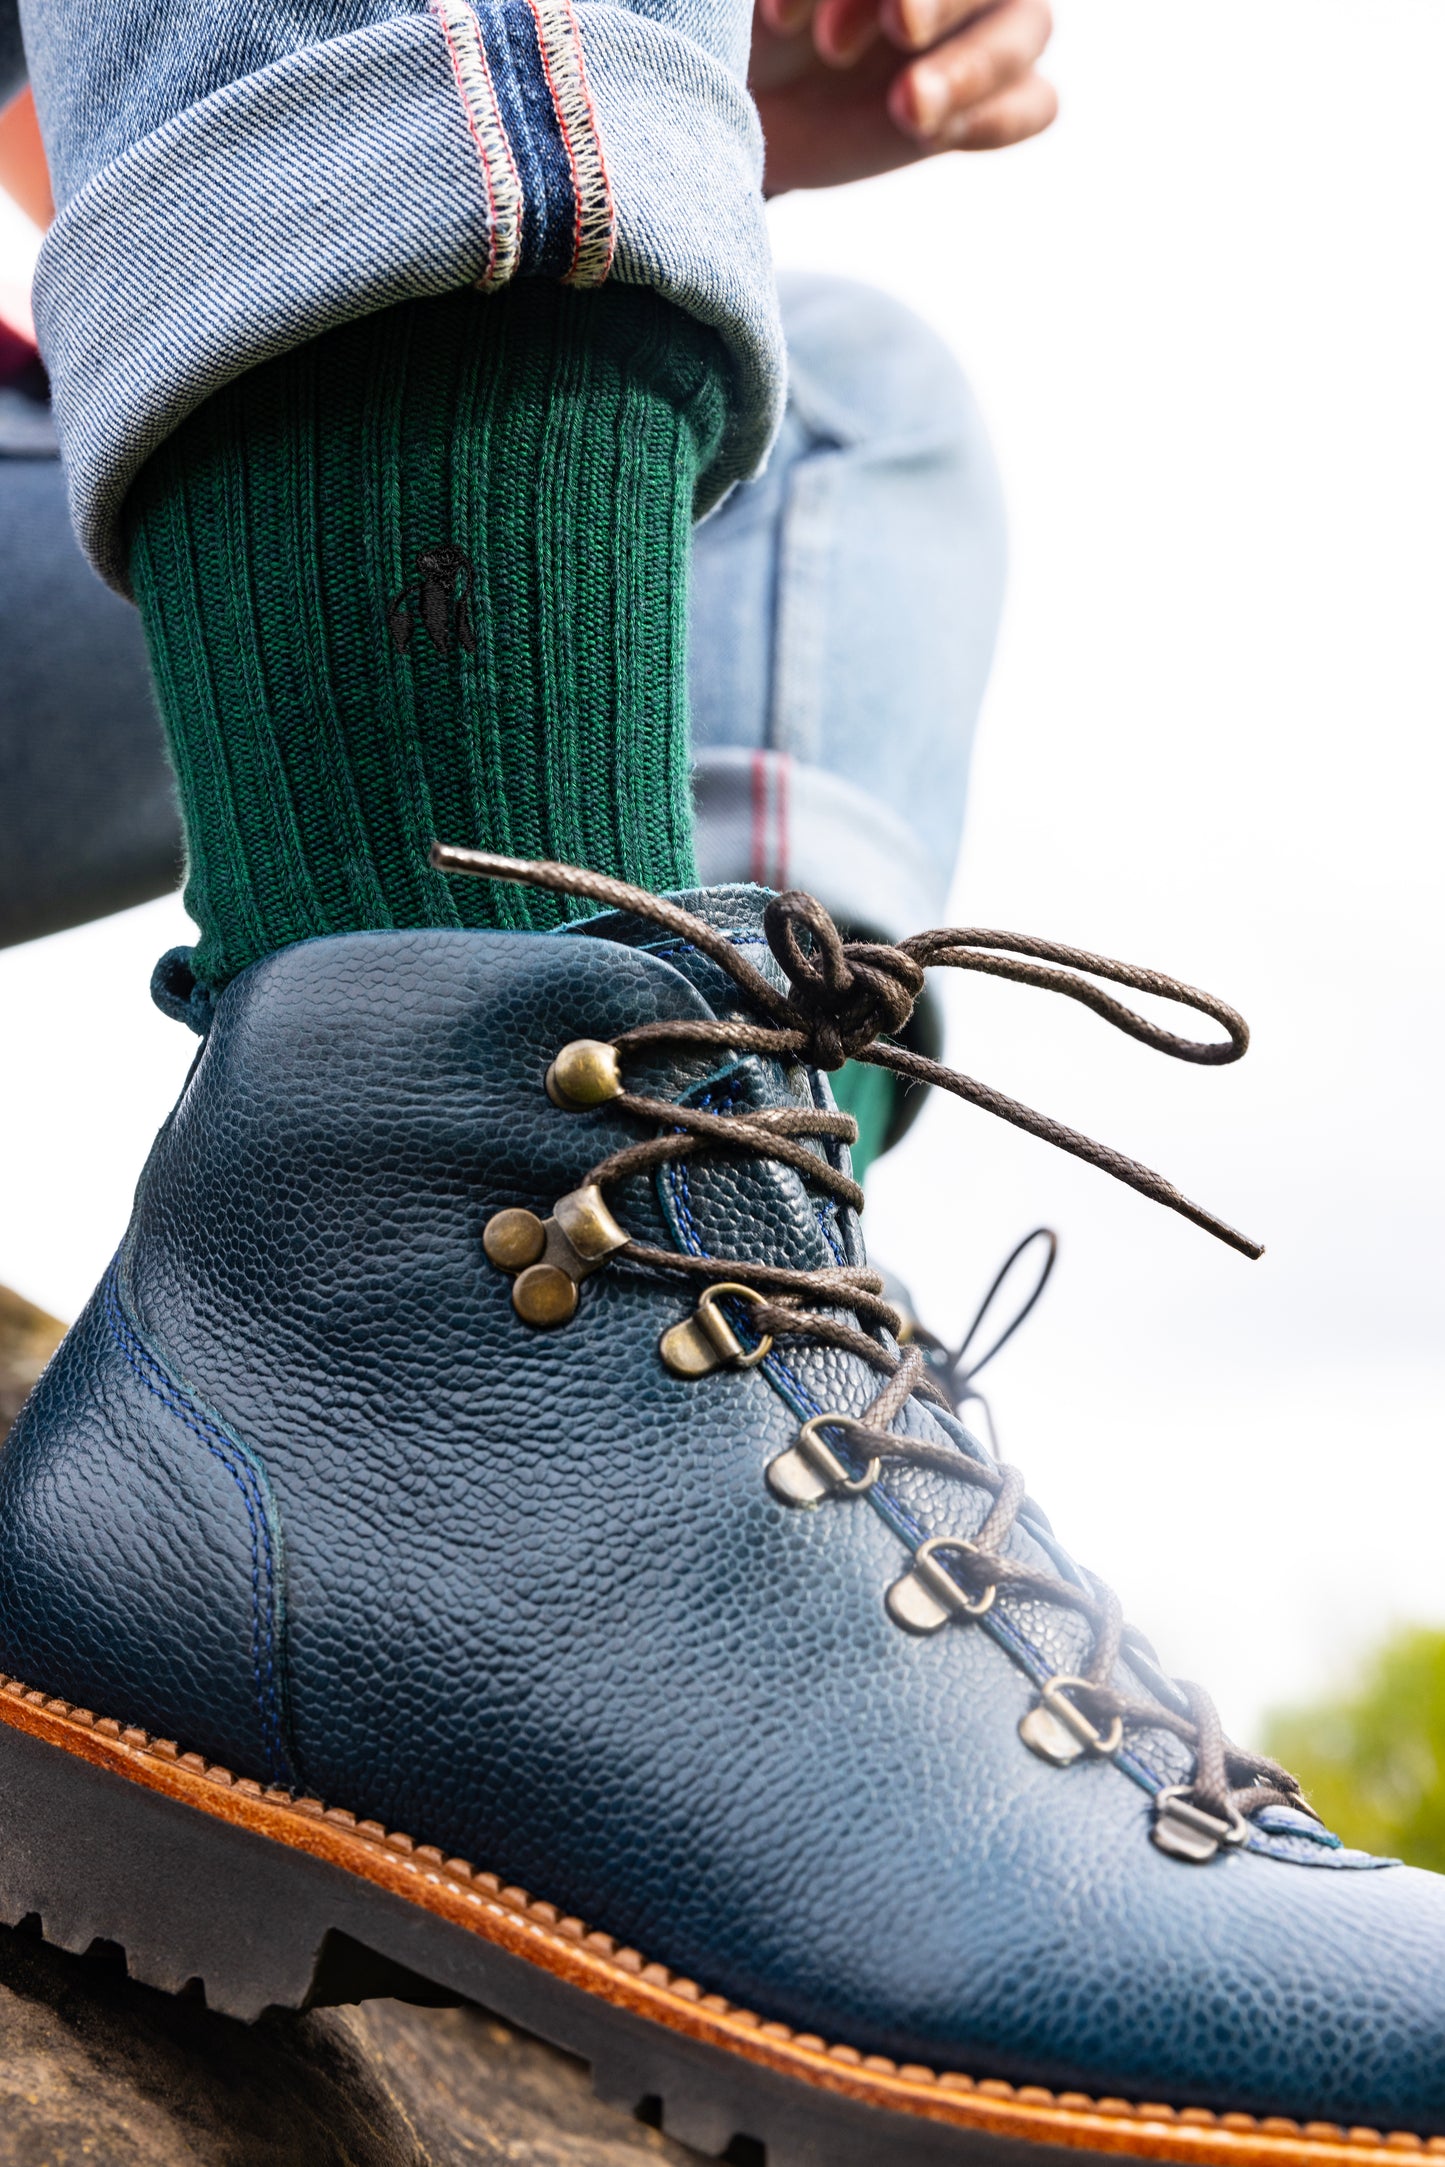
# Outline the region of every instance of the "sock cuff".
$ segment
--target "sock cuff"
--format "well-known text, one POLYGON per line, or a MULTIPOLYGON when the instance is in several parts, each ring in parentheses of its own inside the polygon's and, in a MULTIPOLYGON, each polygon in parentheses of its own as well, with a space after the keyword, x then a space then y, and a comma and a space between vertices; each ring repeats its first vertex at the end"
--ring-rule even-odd
POLYGON ((518 279, 493 296, 472 289, 400 305, 338 328, 231 381, 177 428, 142 469, 125 507, 131 566, 179 784, 188 844, 187 897, 203 933, 194 968, 217 988, 267 950, 322 933, 374 926, 555 923, 566 914, 553 899, 446 880, 427 864, 434 838, 583 863, 659 889, 686 885, 692 874, 685 665, 688 550, 696 478, 725 422, 725 363, 717 336, 647 288, 574 289, 518 279))

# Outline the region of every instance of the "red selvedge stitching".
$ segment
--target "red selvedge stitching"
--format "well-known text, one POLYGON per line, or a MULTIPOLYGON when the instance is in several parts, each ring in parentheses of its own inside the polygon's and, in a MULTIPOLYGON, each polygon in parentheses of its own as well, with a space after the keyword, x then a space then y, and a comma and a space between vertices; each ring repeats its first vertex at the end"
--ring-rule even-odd
POLYGON ((767 776, 767 755, 761 751, 754 751, 751 764, 751 800, 750 879, 757 885, 766 885, 768 872, 766 842, 767 776))
POLYGON ((601 195, 601 209, 606 223, 606 242, 602 260, 593 283, 601 284, 610 273, 615 247, 615 207, 600 127, 587 73, 581 28, 572 0, 561 0, 571 29, 577 67, 578 86, 587 111, 591 141, 596 156, 601 195))
POLYGON ((787 889, 789 878, 788 780, 789 756, 786 752, 775 755, 774 767, 775 785, 774 820, 776 841, 774 886, 780 890, 787 889))
POLYGON ((498 246, 498 230, 495 195, 488 158, 465 92, 459 55, 449 24, 439 8, 433 5, 431 10, 447 45, 465 123, 473 139, 481 166, 487 193, 489 213, 489 256, 483 283, 489 282, 494 273, 498 246))
POLYGON ((583 210, 581 182, 572 140, 553 71, 547 45, 546 31, 538 0, 527 0, 534 21, 539 55, 565 152, 568 158, 573 194, 573 249, 568 269, 563 278, 564 283, 571 282, 581 247, 583 210))
POLYGON ((489 207, 489 251, 487 268, 476 284, 485 289, 510 277, 520 251, 521 224, 525 211, 525 194, 500 109, 479 23, 472 8, 457 6, 456 13, 466 12, 474 41, 473 57, 485 85, 498 145, 505 160, 515 190, 516 226, 507 266, 498 279, 497 267, 505 231, 494 180, 492 157, 472 106, 462 56, 449 19, 447 0, 428 0, 429 9, 445 39, 465 123, 474 143, 483 172, 489 207))
POLYGON ((574 208, 572 257, 562 282, 592 286, 603 283, 610 271, 615 239, 615 213, 609 177, 583 55, 580 25, 570 0, 555 0, 555 7, 548 13, 548 0, 528 0, 536 32, 539 54, 572 178, 574 208), (553 63, 554 42, 559 64, 565 63, 586 112, 588 147, 595 162, 595 189, 585 183, 564 93, 553 63), (582 257, 590 223, 601 223, 605 230, 599 263, 582 266, 582 257), (553 33, 562 30, 557 13, 566 17, 566 29, 555 41, 553 33), (600 204, 593 199, 600 189, 600 204))

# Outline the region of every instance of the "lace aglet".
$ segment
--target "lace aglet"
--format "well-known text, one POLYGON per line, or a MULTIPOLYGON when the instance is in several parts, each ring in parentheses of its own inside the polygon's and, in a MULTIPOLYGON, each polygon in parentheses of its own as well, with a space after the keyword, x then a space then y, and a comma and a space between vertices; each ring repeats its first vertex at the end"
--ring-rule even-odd
POLYGON ((498 880, 520 880, 534 869, 528 861, 514 861, 500 855, 433 841, 428 854, 428 863, 436 870, 498 880))
POLYGON ((1180 1197, 1174 1207, 1194 1223, 1249 1260, 1258 1261, 1265 1253, 1264 1245, 1257 1243, 1214 1215, 1180 1197))

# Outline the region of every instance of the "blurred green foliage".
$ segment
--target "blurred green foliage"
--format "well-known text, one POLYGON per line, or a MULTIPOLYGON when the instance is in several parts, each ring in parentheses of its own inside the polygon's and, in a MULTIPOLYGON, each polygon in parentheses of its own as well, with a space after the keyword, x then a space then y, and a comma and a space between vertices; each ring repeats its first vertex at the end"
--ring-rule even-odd
POLYGON ((1349 1693, 1313 1707, 1278 1713, 1266 1727, 1266 1748, 1299 1776, 1314 1807, 1346 1843, 1437 1871, 1445 1871, 1445 1631, 1415 1628, 1399 1631, 1377 1650, 1349 1693))

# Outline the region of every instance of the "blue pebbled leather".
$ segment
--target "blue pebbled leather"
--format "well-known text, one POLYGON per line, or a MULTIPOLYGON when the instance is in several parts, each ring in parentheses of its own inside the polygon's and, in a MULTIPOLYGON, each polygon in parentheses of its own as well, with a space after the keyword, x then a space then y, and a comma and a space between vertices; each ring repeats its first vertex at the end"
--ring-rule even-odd
POLYGON ((4 1535, 0 1547, 0 1634, 8 1651, 23 1627, 25 1661, 51 1692, 148 1728, 277 1783, 293 1780, 284 1704, 282 1560, 274 1506, 260 1465, 147 1346, 126 1314, 114 1265, 37 1386, 0 1459, 4 1535))
MULTIPOLYGON (((443 931, 361 934, 303 944, 253 967, 221 995, 201 1057, 143 1175, 117 1287, 76 1326, 0 1456, 0 1667, 267 1778, 279 1749, 302 1786, 488 1867, 750 2008, 870 2052, 1067 2089, 1445 2134, 1445 1879, 1361 1860, 1286 1812, 1263 1817, 1250 1848, 1190 1867, 1150 1844, 1151 1788, 1189 1773, 1166 1731, 1131 1733, 1128 1756, 1053 1768, 1017 1738, 1038 1676, 1082 1653, 1075 1613, 1002 1595, 989 1619, 918 1641, 891 1624, 882 1598, 924 1533, 970 1534, 984 1515, 983 1493, 921 1470, 892 1471, 876 1497, 787 1511, 763 1480, 809 1406, 862 1410, 879 1381, 855 1356, 813 1345, 689 1384, 661 1366, 658 1336, 692 1307, 685 1287, 614 1261, 585 1283, 574 1321, 549 1334, 522 1325, 480 1239, 492 1212, 516 1204, 543 1213, 639 1128, 612 1108, 564 1113, 542 1087, 560 1045, 658 1019, 732 1013, 738 992, 713 965, 631 921, 603 920, 559 937, 443 931), (257 1616, 261 1523, 271 1543, 273 1607, 257 1616)), ((784 1167, 707 1153, 610 1195, 639 1240, 807 1266, 861 1256, 859 1228, 784 1167)), ((711 1053, 628 1061, 629 1085, 724 1108, 827 1095, 816 1075, 711 1053)), ((1010 1538, 1019 1552, 1076 1571, 1032 1507, 1010 1538)), ((758 898, 728 891, 686 902, 752 936, 758 898)), ((901 1426, 959 1441, 957 1426, 915 1404, 901 1426)))

